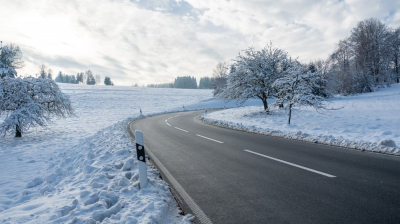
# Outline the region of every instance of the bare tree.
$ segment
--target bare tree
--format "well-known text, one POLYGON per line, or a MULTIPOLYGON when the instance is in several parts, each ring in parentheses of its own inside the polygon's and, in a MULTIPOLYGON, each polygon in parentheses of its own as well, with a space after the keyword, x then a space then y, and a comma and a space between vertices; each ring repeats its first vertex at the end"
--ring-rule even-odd
POLYGON ((397 83, 399 83, 400 81, 400 27, 396 29, 392 31, 391 30, 390 39, 390 56, 393 67, 393 72, 395 77, 394 77, 397 83))
POLYGON ((337 48, 330 58, 332 65, 332 71, 330 75, 329 81, 334 81, 328 85, 333 88, 338 93, 348 94, 366 92, 371 92, 377 87, 390 84, 394 81, 393 72, 398 64, 398 53, 400 50, 396 50, 396 41, 395 34, 384 24, 376 19, 372 18, 359 22, 352 31, 350 36, 344 40, 342 40, 338 43, 337 48))
POLYGON ((219 62, 215 68, 214 68, 212 77, 211 82, 211 88, 214 89, 213 94, 215 96, 216 96, 221 93, 224 88, 225 87, 228 75, 227 63, 225 62, 219 62))
POLYGON ((367 20, 359 22, 357 26, 353 29, 349 38, 348 38, 353 49, 355 65, 357 70, 361 71, 362 77, 358 77, 359 84, 362 92, 369 92, 373 90, 374 84, 388 82, 386 75, 387 75, 389 67, 389 44, 388 42, 390 33, 386 25, 376 19, 372 18, 367 20))
POLYGON ((101 76, 99 75, 95 75, 95 80, 96 84, 100 84, 101 82, 101 76))

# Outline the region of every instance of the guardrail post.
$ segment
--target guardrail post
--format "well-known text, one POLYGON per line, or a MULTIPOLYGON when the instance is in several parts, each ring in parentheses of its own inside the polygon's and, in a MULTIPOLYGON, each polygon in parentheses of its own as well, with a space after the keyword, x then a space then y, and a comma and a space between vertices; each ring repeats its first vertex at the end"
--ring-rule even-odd
POLYGON ((145 150, 144 146, 143 135, 142 131, 138 130, 135 130, 136 149, 138 162, 139 170, 139 174, 140 188, 145 188, 147 185, 147 172, 145 156, 145 150))

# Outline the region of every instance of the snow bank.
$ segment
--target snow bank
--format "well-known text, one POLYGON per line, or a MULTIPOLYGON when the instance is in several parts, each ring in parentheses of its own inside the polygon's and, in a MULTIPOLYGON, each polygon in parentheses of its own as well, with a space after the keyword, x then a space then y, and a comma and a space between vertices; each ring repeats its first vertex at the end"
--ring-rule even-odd
POLYGON ((400 85, 397 84, 389 88, 380 89, 376 92, 346 97, 337 97, 330 99, 328 103, 330 108, 342 108, 338 110, 330 110, 319 113, 311 108, 302 108, 293 110, 291 126, 287 124, 287 115, 285 111, 274 108, 269 115, 263 112, 262 106, 245 107, 224 110, 206 114, 202 116, 203 120, 212 124, 239 130, 299 140, 319 143, 356 149, 398 155, 400 155, 400 150, 398 146, 400 143, 400 85))

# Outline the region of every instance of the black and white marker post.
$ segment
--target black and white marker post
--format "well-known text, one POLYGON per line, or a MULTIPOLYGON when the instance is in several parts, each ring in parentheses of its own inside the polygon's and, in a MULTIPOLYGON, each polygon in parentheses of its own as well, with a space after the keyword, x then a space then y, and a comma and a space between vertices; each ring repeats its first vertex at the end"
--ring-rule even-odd
POLYGON ((140 188, 145 188, 147 185, 147 171, 145 157, 145 151, 144 146, 143 135, 142 131, 138 130, 135 130, 136 149, 138 162, 139 170, 139 174, 140 188))

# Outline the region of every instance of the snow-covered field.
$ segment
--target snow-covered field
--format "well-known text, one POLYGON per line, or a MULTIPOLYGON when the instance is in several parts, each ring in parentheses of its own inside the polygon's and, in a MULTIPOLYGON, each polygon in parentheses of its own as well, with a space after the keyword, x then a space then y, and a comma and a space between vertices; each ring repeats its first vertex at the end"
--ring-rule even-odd
MULTIPOLYGON (((61 84, 61 90, 70 96, 77 116, 61 120, 55 119, 48 129, 32 129, 21 138, 10 136, 0 137, 0 223, 95 223, 99 221, 105 223, 190 223, 191 215, 182 216, 165 182, 160 179, 157 171, 148 164, 149 185, 141 190, 138 185, 138 168, 133 144, 125 129, 129 122, 140 117, 140 107, 145 116, 175 111, 188 110, 237 106, 233 103, 226 105, 219 100, 212 98, 211 90, 152 89, 146 88, 71 85, 61 84)), ((269 116, 262 112, 261 101, 252 100, 246 104, 250 106, 209 113, 204 117, 210 122, 239 129, 304 140, 388 153, 400 155, 399 148, 378 145, 383 140, 391 139, 400 145, 400 84, 390 88, 382 89, 374 93, 332 99, 329 106, 343 109, 328 111, 320 114, 309 108, 294 109, 292 125, 286 125, 287 119, 285 112, 274 109, 269 116)))
POLYGON ((141 190, 138 185, 138 168, 133 144, 125 129, 127 124, 140 116, 140 107, 144 116, 172 111, 195 109, 218 107, 226 105, 219 100, 212 99, 212 90, 151 89, 147 88, 94 86, 60 84, 62 91, 69 95, 76 112, 76 117, 59 120, 55 119, 48 129, 32 129, 21 138, 10 136, 0 137, 0 223, 95 223, 101 221, 108 223, 188 223, 191 216, 181 216, 176 203, 172 196, 166 183, 160 179, 157 171, 148 165, 149 186, 141 190))
POLYGON ((228 127, 235 129, 306 141, 317 142, 325 144, 340 146, 369 151, 400 155, 400 85, 396 84, 391 87, 380 89, 376 92, 345 97, 337 97, 330 99, 327 105, 328 108, 334 108, 339 110, 329 110, 319 113, 311 108, 297 108, 293 110, 291 125, 287 124, 288 117, 286 111, 273 108, 270 114, 264 113, 262 106, 243 107, 219 111, 203 115, 203 119, 216 125, 228 127), (394 142, 397 146, 395 147, 387 146, 394 142))

